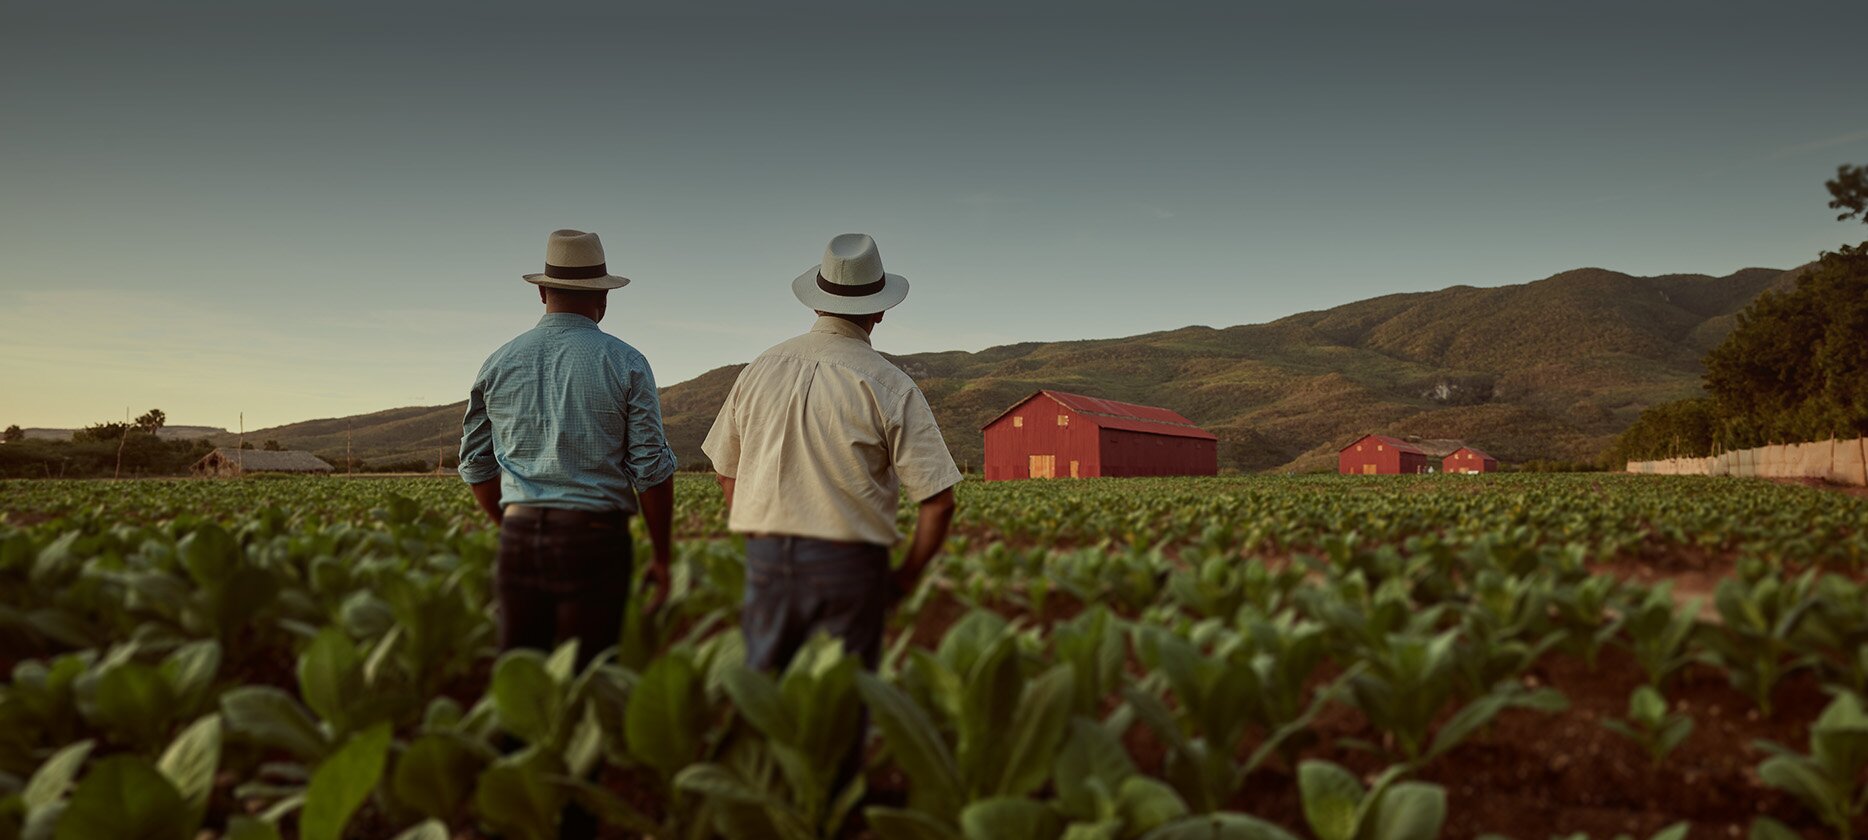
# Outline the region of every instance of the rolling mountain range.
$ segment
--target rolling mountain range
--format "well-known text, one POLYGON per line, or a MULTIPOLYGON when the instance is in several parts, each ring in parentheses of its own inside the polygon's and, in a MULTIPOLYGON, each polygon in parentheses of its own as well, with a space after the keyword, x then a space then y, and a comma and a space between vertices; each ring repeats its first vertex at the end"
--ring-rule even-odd
MULTIPOLYGON (((1052 388, 1175 409, 1219 436, 1221 469, 1299 471, 1333 468, 1335 449, 1367 432, 1462 439, 1509 463, 1537 459, 1592 460, 1648 405, 1698 394, 1702 355, 1730 332, 1737 312, 1764 290, 1791 287, 1801 270, 1745 269, 1724 277, 1693 275, 1638 277, 1590 267, 1519 285, 1389 295, 1260 324, 1220 328, 1198 326, 1116 339, 1012 344, 974 352, 923 353, 889 357, 922 384, 957 461, 976 470, 982 458, 981 425, 1035 389, 1052 388)), ((433 458, 457 445, 464 402, 300 423, 247 433, 247 440, 275 439, 288 447, 341 457, 347 430, 354 453, 364 458, 433 458)), ((683 465, 702 466, 699 446, 740 368, 732 365, 662 389, 665 427, 683 465)))

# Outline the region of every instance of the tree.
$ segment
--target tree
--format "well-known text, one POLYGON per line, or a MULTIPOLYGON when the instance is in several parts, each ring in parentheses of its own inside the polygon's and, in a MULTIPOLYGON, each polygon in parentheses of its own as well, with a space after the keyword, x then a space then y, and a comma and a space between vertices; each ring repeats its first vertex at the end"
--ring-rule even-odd
POLYGON ((1828 205, 1832 209, 1844 210, 1837 217, 1838 221, 1860 216, 1863 223, 1868 224, 1868 167, 1845 165, 1838 166, 1837 178, 1824 183, 1833 198, 1828 205))
POLYGON ((243 450, 254 450, 255 448, 254 443, 242 441, 240 444, 239 448, 243 450))
POLYGON ((25 438, 25 434, 21 427, 16 424, 7 427, 0 435, 0 439, 7 443, 19 442, 25 438))
POLYGON ((131 427, 127 424, 119 422, 105 422, 86 427, 73 433, 73 441, 78 442, 105 442, 116 443, 121 441, 131 427))
POLYGON ((166 415, 161 409, 153 409, 136 418, 135 425, 139 430, 151 434, 157 433, 166 423, 166 415))
POLYGON ((283 447, 275 440, 270 439, 264 442, 263 449, 266 451, 283 451, 283 447))

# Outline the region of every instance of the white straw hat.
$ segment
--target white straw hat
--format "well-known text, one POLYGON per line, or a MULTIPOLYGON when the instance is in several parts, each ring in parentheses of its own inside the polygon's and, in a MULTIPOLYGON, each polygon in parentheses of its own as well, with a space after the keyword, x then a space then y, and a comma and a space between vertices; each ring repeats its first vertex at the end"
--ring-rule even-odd
POLYGON ((882 312, 902 302, 909 290, 909 283, 903 276, 885 273, 875 241, 869 235, 852 233, 837 236, 827 245, 821 264, 806 271, 793 282, 794 295, 810 309, 828 313, 862 315, 882 312))
POLYGON ((544 287, 574 290, 603 290, 619 288, 631 282, 628 278, 610 275, 607 270, 603 247, 597 234, 567 229, 551 232, 547 246, 545 273, 524 275, 525 280, 544 287))

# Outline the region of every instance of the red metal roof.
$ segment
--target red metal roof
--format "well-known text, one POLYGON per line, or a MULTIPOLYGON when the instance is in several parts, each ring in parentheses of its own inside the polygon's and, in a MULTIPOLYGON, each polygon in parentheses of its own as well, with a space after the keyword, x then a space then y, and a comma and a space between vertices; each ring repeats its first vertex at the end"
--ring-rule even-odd
POLYGON ((989 426, 1021 405, 1040 395, 1048 396, 1098 427, 1143 433, 1217 441, 1217 436, 1200 428, 1190 420, 1171 410, 1046 389, 1016 403, 985 426, 989 426))
POLYGON ((1339 452, 1348 449, 1352 446, 1365 440, 1373 440, 1395 448, 1399 451, 1425 455, 1422 449, 1408 442, 1388 436, 1372 434, 1359 438, 1340 448, 1339 452))

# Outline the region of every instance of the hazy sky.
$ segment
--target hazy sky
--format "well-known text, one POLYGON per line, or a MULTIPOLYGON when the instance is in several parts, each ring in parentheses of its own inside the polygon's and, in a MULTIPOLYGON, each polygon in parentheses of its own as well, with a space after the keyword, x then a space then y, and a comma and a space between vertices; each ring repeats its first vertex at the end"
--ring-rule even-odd
POLYGON ((913 352, 1250 323, 1390 292, 1525 282, 1584 265, 1648 274, 1794 266, 1863 233, 1832 219, 1821 184, 1841 162, 1868 162, 1868 119, 1859 49, 1868 3, 1055 3, 968 3, 690 4, 129 3, 0 0, 0 424, 80 425, 161 406, 175 423, 250 427, 461 399, 485 355, 536 321, 541 307, 520 273, 540 270, 547 232, 569 226, 601 233, 612 269, 636 280, 612 297, 605 327, 644 350, 665 385, 744 359, 809 324, 788 286, 839 232, 868 231, 914 291, 877 332, 881 350, 913 352))

